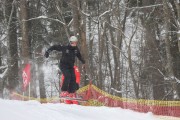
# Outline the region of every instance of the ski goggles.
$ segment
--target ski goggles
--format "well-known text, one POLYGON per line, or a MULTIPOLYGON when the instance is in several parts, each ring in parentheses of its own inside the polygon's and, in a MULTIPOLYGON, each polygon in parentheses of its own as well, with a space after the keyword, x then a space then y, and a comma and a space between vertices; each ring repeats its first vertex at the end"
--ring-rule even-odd
POLYGON ((77 42, 70 42, 70 44, 77 44, 77 42))

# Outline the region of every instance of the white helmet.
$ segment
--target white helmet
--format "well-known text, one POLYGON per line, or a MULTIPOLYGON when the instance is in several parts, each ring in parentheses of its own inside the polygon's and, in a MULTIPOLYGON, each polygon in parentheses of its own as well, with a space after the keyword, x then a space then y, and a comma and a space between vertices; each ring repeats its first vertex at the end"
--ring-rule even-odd
POLYGON ((78 40, 76 36, 72 36, 69 38, 69 42, 77 42, 78 40))

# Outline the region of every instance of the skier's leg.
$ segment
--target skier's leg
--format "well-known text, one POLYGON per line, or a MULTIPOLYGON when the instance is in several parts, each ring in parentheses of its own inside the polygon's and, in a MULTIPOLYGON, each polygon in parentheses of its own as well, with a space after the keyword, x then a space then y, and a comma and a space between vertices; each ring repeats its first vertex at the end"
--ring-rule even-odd
MULTIPOLYGON (((70 88, 69 91, 70 89, 69 94, 70 92, 69 96, 73 98, 76 98, 77 97, 76 94, 77 87, 76 78, 74 70, 72 71, 71 72, 71 77, 69 87, 70 88)), ((79 102, 76 100, 72 100, 72 102, 71 100, 72 104, 77 104, 78 106, 79 102)))
POLYGON ((71 76, 70 74, 71 78, 70 79, 68 92, 71 93, 75 93, 77 87, 76 82, 75 74, 74 69, 70 69, 71 76))
POLYGON ((69 83, 71 78, 71 74, 69 69, 67 69, 61 68, 61 70, 64 76, 64 80, 61 88, 61 91, 68 91, 69 83))
MULTIPOLYGON (((75 93, 77 89, 77 85, 76 80, 74 69, 72 70, 71 71, 71 77, 69 87, 69 93, 71 94, 67 95, 72 98, 76 98, 76 93, 75 93)), ((72 104, 79 104, 77 100, 71 100, 72 104)))

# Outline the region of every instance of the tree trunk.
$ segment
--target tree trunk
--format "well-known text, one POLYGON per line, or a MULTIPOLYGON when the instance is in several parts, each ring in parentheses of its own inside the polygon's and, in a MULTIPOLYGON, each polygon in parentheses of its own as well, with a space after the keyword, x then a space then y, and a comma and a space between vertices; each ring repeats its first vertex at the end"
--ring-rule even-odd
POLYGON ((139 97, 139 93, 138 90, 139 92, 138 83, 135 78, 133 66, 132 61, 131 48, 132 41, 135 34, 137 30, 137 26, 131 37, 129 41, 130 41, 128 47, 128 62, 130 71, 131 77, 133 84, 135 95, 136 99, 140 98, 139 97))
POLYGON ((7 32, 8 32, 7 36, 8 42, 8 70, 9 68, 7 86, 10 91, 10 92, 14 90, 17 86, 19 82, 18 81, 18 58, 17 41, 17 34, 16 30, 17 32, 16 23, 17 22, 16 15, 16 10, 15 5, 13 0, 6 0, 5 3, 5 8, 6 6, 5 10, 6 18, 8 22, 8 26, 6 27, 8 27, 7 32))
MULTIPOLYGON (((124 37, 120 37, 120 33, 121 34, 119 30, 117 30, 112 27, 111 26, 112 22, 111 21, 111 16, 107 15, 106 17, 108 24, 108 28, 111 42, 109 43, 112 43, 112 50, 113 56, 112 54, 114 61, 114 70, 113 70, 114 72, 113 79, 111 83, 112 83, 111 86, 111 88, 113 88, 119 91, 121 91, 121 86, 120 71, 120 54, 122 39, 124 37), (117 37, 114 37, 116 32, 117 35, 118 33, 117 37)), ((112 91, 115 93, 113 94, 121 97, 122 95, 122 93, 120 92, 116 92, 112 91)), ((118 24, 118 28, 121 29, 121 23, 116 23, 118 24)), ((120 16, 119 16, 114 16, 117 17, 119 20, 120 16)))
MULTIPOLYGON (((158 31, 156 35, 156 33, 158 26, 159 25, 155 24, 156 21, 152 18, 160 17, 158 16, 157 15, 155 10, 151 8, 146 8, 141 11, 145 14, 144 15, 140 17, 142 22, 142 24, 145 29, 145 42, 144 51, 142 51, 144 55, 143 57, 144 61, 143 59, 144 64, 140 76, 142 80, 140 81, 142 92, 142 96, 149 97, 145 99, 150 99, 152 96, 148 93, 153 93, 153 98, 157 100, 162 100, 165 94, 164 85, 164 79, 163 75, 158 71, 161 71, 162 73, 163 67, 163 62, 160 55, 159 46, 159 40, 156 39, 156 36, 158 36, 158 31), (147 91, 147 86, 148 84, 148 88, 152 90, 153 91, 147 91), (145 16, 150 16, 146 18, 145 16)), ((144 7, 144 5, 148 6, 152 4, 155 4, 155 1, 149 0, 143 0, 142 2, 144 7)), ((159 12, 161 10, 160 8, 159 12)), ((157 11, 158 13, 158 10, 157 11)))
MULTIPOLYGON (((93 37, 91 32, 89 31, 92 31, 92 26, 91 22, 92 24, 90 17, 88 20, 88 24, 87 22, 88 26, 88 31, 90 32, 89 35, 89 39, 88 37, 89 41, 89 44, 88 42, 89 48, 89 59, 88 57, 89 61, 89 66, 90 78, 93 78, 95 74, 94 75, 93 64, 94 66, 93 61, 93 51, 94 37, 93 37)), ((90 12, 89 9, 88 12, 90 12)))
POLYGON ((21 26, 22 40, 22 44, 21 42, 22 46, 22 51, 21 55, 22 53, 23 64, 24 64, 23 66, 29 62, 30 56, 30 43, 28 37, 28 30, 29 32, 28 27, 28 25, 26 21, 24 21, 28 19, 27 3, 27 1, 25 0, 21 0, 20 5, 20 13, 22 25, 21 26))
POLYGON ((98 49, 99 54, 98 57, 98 68, 97 66, 98 72, 98 87, 101 89, 103 89, 103 72, 102 74, 103 68, 102 70, 103 63, 102 65, 104 52, 105 47, 104 49, 105 45, 105 39, 104 41, 105 37, 104 36, 106 32, 106 24, 105 24, 102 32, 102 36, 98 31, 99 35, 98 33, 99 38, 98 36, 99 40, 98 38, 98 46, 99 44, 98 49))
MULTIPOLYGON (((3 85, 3 81, 4 80, 0 79, 0 98, 4 97, 3 96, 3 92, 4 86, 3 85)), ((1 46, 1 42, 0 44, 0 66, 2 66, 2 58, 1 55, 2 57, 1 51, 2 47, 1 46)), ((2 74, 2 72, 4 71, 0 70, 0 74, 2 74)))
POLYGON ((156 41, 155 27, 149 25, 154 21, 149 20, 146 24, 145 26, 146 32, 145 39, 146 37, 146 43, 145 47, 146 51, 146 58, 147 56, 145 63, 146 71, 148 78, 147 76, 148 81, 151 81, 153 88, 152 90, 153 94, 153 98, 156 100, 161 100, 163 99, 165 94, 164 85, 164 79, 162 75, 158 72, 158 70, 162 71, 162 64, 161 59, 159 55, 157 40, 156 41))
POLYGON ((47 102, 46 99, 46 92, 44 80, 44 73, 42 68, 43 66, 43 62, 42 64, 43 59, 41 58, 40 57, 37 63, 38 65, 38 75, 39 85, 40 95, 41 103, 46 103, 47 102))
MULTIPOLYGON (((86 61, 86 65, 89 66, 88 55, 88 49, 86 37, 86 16, 84 16, 81 14, 80 13, 80 11, 77 12, 80 14, 79 17, 80 15, 80 24, 81 22, 80 27, 81 42, 81 51, 82 55, 86 61)), ((79 3, 82 5, 79 5, 83 7, 79 10, 86 11, 87 11, 86 8, 86 4, 83 2, 79 3)))
MULTIPOLYGON (((41 103, 46 102, 46 92, 44 79, 43 62, 44 56, 41 54, 43 53, 42 50, 44 46, 42 43, 43 39, 44 41, 43 35, 43 31, 44 29, 40 28, 44 25, 42 25, 42 21, 37 20, 33 21, 28 21, 28 30, 31 35, 29 36, 28 36, 30 43, 30 50, 35 52, 31 53, 31 58, 33 61, 32 65, 31 63, 32 69, 32 77, 31 88, 31 92, 33 97, 37 97, 36 88, 38 87, 39 89, 41 103), (37 86, 37 79, 39 83, 37 86)), ((31 4, 30 2, 28 8, 32 10, 27 13, 29 13, 28 16, 29 18, 33 18, 41 15, 41 5, 40 1, 37 3, 34 1, 33 0, 31 4)))
POLYGON ((177 38, 178 36, 178 44, 179 54, 180 52, 180 2, 177 1, 179 0, 174 0, 175 6, 176 4, 177 14, 177 19, 178 17, 177 22, 179 23, 177 27, 178 27, 177 38))
MULTIPOLYGON (((24 67, 26 66, 26 64, 30 63, 30 41, 28 35, 29 30, 27 21, 24 21, 28 19, 28 8, 27 1, 25 0, 20 0, 20 19, 22 23, 21 26, 21 33, 22 39, 20 43, 21 45, 21 49, 20 54, 21 52, 20 56, 21 54, 21 70, 25 68, 24 67)), ((32 92, 33 94, 31 87, 30 90, 30 95, 27 94, 29 94, 28 90, 23 92, 26 94, 24 95, 28 96, 32 96, 32 92)), ((29 87, 33 86, 32 81, 32 76, 30 81, 31 86, 29 86, 29 87)), ((30 65, 32 66, 32 64, 30 65)), ((32 69, 32 67, 30 68, 32 69)))
MULTIPOLYGON (((180 63, 180 59, 179 61, 180 58, 180 24, 177 24, 177 34, 178 46, 179 54, 176 56, 179 56, 178 58, 179 58, 177 61, 179 64, 176 66, 179 66, 180 63)), ((177 22, 180 23, 180 1, 174 0, 176 6, 177 12, 177 19, 178 17, 177 22)), ((178 79, 180 79, 180 71, 179 67, 177 67, 177 73, 176 71, 178 79)), ((180 84, 178 84, 177 87, 178 93, 180 98, 180 84)))
POLYGON ((167 0, 164 0, 163 3, 163 7, 165 18, 164 17, 165 25, 165 34, 166 32, 165 37, 165 41, 166 49, 165 47, 166 51, 167 63, 167 71, 169 79, 170 80, 172 84, 173 93, 174 97, 173 95, 174 99, 175 97, 179 98, 177 88, 175 77, 174 71, 173 68, 173 63, 170 47, 169 33, 170 27, 169 23, 170 21, 170 15, 169 11, 171 10, 168 9, 168 5, 167 0))
MULTIPOLYGON (((112 84, 113 79, 115 79, 113 77, 112 68, 110 56, 109 52, 110 54, 109 46, 108 39, 107 35, 105 35, 106 43, 106 53, 108 65, 110 77, 110 81, 112 81, 110 83, 112 84)), ((111 85, 110 85, 109 88, 110 86, 109 91, 111 91, 111 85)))
MULTIPOLYGON (((79 10, 85 9, 84 4, 85 3, 78 1, 80 0, 71 0, 72 7, 71 5, 73 12, 73 31, 75 36, 79 35, 80 50, 82 55, 86 62, 86 66, 90 66, 88 64, 88 56, 86 40, 86 26, 85 17, 84 19, 82 15, 81 15, 79 10), (82 5, 82 9, 81 7, 82 5)), ((87 85, 88 84, 87 80, 85 80, 84 85, 87 85)))

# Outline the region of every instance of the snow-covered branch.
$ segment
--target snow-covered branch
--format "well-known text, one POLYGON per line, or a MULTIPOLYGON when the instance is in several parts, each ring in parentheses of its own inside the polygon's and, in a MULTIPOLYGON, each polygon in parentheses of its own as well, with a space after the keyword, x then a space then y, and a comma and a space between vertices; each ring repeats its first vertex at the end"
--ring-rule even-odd
POLYGON ((90 14, 83 12, 85 11, 80 11, 82 14, 86 16, 91 18, 93 22, 96 22, 94 23, 98 24, 98 21, 94 20, 92 16, 90 14))
POLYGON ((2 66, 1 65, 0 70, 7 68, 7 66, 2 66))
POLYGON ((123 93, 123 91, 120 91, 114 88, 112 88, 110 89, 117 93, 123 93))
POLYGON ((152 68, 158 70, 158 71, 164 78, 164 80, 170 80, 174 79, 176 82, 180 84, 180 80, 174 76, 168 77, 165 76, 161 70, 155 67, 151 66, 148 68, 152 68))
POLYGON ((99 14, 99 18, 100 18, 106 14, 112 11, 113 10, 109 10, 107 11, 106 11, 100 15, 99 14))
POLYGON ((150 8, 154 7, 163 6, 163 4, 157 4, 148 6, 138 7, 126 8, 128 10, 135 9, 139 9, 150 8))
POLYGON ((57 19, 51 18, 46 17, 48 16, 40 16, 38 17, 33 18, 26 20, 21 20, 24 21, 28 21, 40 19, 45 19, 55 21, 60 23, 64 25, 65 25, 65 23, 57 19))
POLYGON ((179 85, 180 84, 180 80, 174 76, 173 77, 176 81, 179 85))
POLYGON ((1 65, 0 70, 5 69, 3 73, 1 74, 0 75, 0 79, 3 79, 6 75, 8 71, 8 67, 6 66, 2 66, 1 65))

